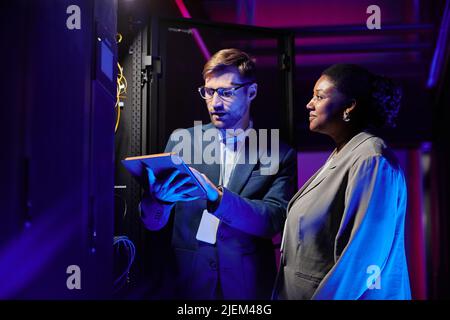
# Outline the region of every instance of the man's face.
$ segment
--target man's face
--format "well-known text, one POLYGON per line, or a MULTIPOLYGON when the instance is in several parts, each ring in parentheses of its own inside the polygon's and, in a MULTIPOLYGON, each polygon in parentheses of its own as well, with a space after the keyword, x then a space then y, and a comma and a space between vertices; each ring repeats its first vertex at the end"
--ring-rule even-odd
MULTIPOLYGON (((256 95, 257 84, 251 82, 250 84, 242 87, 234 91, 234 94, 229 97, 223 97, 219 96, 218 92, 214 92, 213 96, 205 101, 207 106, 211 121, 216 128, 221 129, 234 129, 241 128, 245 129, 248 124, 250 103, 256 95)), ((213 89, 224 88, 235 88, 246 82, 242 80, 238 72, 233 70, 230 70, 219 73, 215 73, 208 76, 205 80, 205 87, 213 89)))

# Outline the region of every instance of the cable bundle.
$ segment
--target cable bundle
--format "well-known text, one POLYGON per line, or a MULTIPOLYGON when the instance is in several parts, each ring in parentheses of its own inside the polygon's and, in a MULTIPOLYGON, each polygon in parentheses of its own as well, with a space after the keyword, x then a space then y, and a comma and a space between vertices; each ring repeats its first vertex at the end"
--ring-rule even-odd
POLYGON ((134 261, 136 252, 135 247, 132 241, 127 238, 129 237, 123 236, 115 236, 114 239, 113 246, 117 246, 117 250, 120 254, 121 244, 127 253, 127 259, 128 261, 127 266, 125 270, 118 278, 114 280, 114 287, 115 291, 117 291, 121 288, 122 288, 126 281, 131 267, 134 261))
MULTIPOLYGON (((120 122, 121 107, 123 107, 123 101, 120 100, 126 98, 127 89, 127 85, 128 87, 127 81, 123 74, 123 67, 119 64, 121 63, 117 62, 118 70, 117 82, 116 99, 115 109, 116 111, 116 118, 115 131, 116 133, 120 122)), ((118 34, 118 38, 117 43, 120 43, 122 40, 122 35, 118 34)))

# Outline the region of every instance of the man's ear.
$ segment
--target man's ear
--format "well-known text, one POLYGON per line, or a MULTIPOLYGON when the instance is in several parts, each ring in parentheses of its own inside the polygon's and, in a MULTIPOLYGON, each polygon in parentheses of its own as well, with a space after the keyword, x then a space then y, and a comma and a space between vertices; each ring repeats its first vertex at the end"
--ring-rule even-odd
POLYGON ((254 83, 253 84, 249 86, 248 91, 248 96, 250 101, 252 101, 257 95, 257 85, 258 84, 254 83))

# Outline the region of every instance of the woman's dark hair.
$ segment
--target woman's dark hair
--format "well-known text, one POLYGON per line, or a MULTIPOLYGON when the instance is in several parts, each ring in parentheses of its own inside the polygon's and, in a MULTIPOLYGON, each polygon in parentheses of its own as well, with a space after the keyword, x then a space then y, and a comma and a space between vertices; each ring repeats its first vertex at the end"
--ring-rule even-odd
POLYGON ((386 77, 373 74, 364 68, 360 66, 352 64, 336 64, 323 71, 322 75, 329 77, 339 91, 345 95, 349 100, 354 99, 356 102, 356 107, 351 113, 351 119, 358 121, 361 126, 378 128, 385 127, 395 127, 395 119, 399 111, 402 94, 401 88, 396 85, 392 80, 386 77))

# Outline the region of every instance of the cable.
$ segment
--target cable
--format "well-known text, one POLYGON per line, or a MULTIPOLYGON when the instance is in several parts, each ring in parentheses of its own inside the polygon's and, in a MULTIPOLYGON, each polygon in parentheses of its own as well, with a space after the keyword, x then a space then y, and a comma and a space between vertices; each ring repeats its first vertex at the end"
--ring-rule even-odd
POLYGON ((121 34, 119 33, 117 33, 116 38, 117 36, 116 43, 121 43, 121 42, 123 38, 121 34))
MULTIPOLYGON (((118 286, 124 277, 128 275, 135 258, 136 250, 134 245, 132 241, 127 238, 129 237, 123 236, 116 236, 115 238, 114 236, 113 246, 117 245, 119 250, 122 243, 129 253, 128 258, 128 263, 127 267, 123 273, 114 281, 114 287, 118 286)), ((116 291, 120 289, 123 285, 115 289, 116 291)))
POLYGON ((124 104, 121 100, 121 98, 125 99, 126 97, 125 95, 127 91, 127 83, 126 79, 123 74, 123 69, 119 62, 117 64, 118 68, 117 85, 116 99, 116 103, 115 107, 117 111, 117 117, 115 127, 115 132, 117 132, 120 121, 121 111, 121 104, 124 104))
POLYGON ((127 203, 125 199, 121 196, 119 194, 115 193, 114 196, 117 197, 123 201, 124 205, 124 210, 122 218, 125 218, 127 211, 127 203))
POLYGON ((117 117, 116 121, 115 128, 114 132, 116 133, 117 132, 120 121, 120 106, 118 106, 116 107, 117 113, 117 117))
MULTIPOLYGON (((118 129, 120 121, 121 113, 121 108, 123 105, 123 101, 120 100, 126 98, 127 88, 128 86, 127 81, 124 75, 123 74, 123 67, 119 64, 121 63, 117 62, 118 72, 117 78, 116 101, 115 107, 116 111, 116 120, 114 132, 116 133, 118 129)), ((121 42, 123 38, 121 34, 119 32, 116 36, 117 38, 116 42, 119 43, 121 42)))

